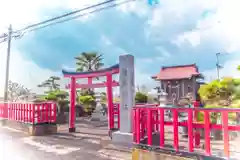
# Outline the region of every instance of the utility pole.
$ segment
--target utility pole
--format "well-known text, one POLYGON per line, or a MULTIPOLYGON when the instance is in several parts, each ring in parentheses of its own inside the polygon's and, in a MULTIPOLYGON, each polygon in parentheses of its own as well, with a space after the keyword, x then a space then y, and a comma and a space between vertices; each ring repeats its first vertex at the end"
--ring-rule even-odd
POLYGON ((5 81, 4 96, 4 102, 7 102, 8 100, 8 90, 9 74, 10 58, 11 41, 12 37, 12 25, 10 25, 8 29, 7 42, 8 43, 7 50, 6 65, 5 81))
POLYGON ((220 53, 216 53, 217 63, 216 62, 217 72, 218 80, 220 80, 220 73, 219 73, 221 68, 223 67, 219 64, 219 57, 220 53))

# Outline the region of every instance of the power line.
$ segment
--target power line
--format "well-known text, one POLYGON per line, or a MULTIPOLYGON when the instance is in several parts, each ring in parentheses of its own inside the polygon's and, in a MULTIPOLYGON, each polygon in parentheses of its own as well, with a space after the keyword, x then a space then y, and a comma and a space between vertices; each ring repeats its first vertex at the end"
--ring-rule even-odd
MULTIPOLYGON (((9 34, 5 33, 1 35, 0 38, 0 44, 7 41, 8 37, 8 35, 9 34)), ((21 34, 20 33, 16 34, 16 32, 14 35, 14 31, 13 33, 12 31, 11 38, 15 38, 16 39, 21 38, 21 34)))
POLYGON ((0 34, 0 38, 6 38, 7 36, 6 32, 5 34, 4 32, 1 36, 0 34))
MULTIPOLYGON (((17 39, 22 37, 26 32, 29 32, 37 30, 48 27, 49 26, 66 22, 67 21, 73 20, 80 17, 97 12, 104 11, 102 10, 109 9, 115 7, 131 2, 135 1, 137 0, 127 0, 120 3, 115 3, 111 5, 99 8, 87 13, 82 14, 67 18, 63 20, 59 20, 59 21, 44 25, 46 23, 47 23, 58 20, 59 19, 73 15, 74 15, 83 11, 98 7, 98 6, 102 6, 105 4, 107 4, 112 2, 116 2, 119 0, 109 0, 96 4, 71 12, 52 18, 49 19, 41 22, 29 25, 21 29, 14 31, 13 30, 12 37, 13 37, 17 39), (42 25, 44 26, 41 26, 42 25), (38 27, 39 26, 41 27, 38 27), (37 28, 34 28, 35 27, 37 28)), ((4 34, 0 35, 0 43, 2 43, 6 41, 8 36, 5 32, 4 34)))
MULTIPOLYGON (((92 5, 78 10, 67 13, 60 16, 55 17, 41 22, 33 24, 23 28, 23 29, 18 30, 15 32, 22 32, 22 31, 30 29, 36 27, 43 25, 50 22, 55 21, 59 19, 60 19, 71 16, 86 10, 93 9, 97 7, 99 7, 107 4, 112 2, 116 2, 119 0, 109 0, 96 4, 92 5)), ((74 18, 70 18, 69 20, 76 19, 74 18)), ((116 6, 116 4, 110 6, 112 6, 112 7, 116 6)), ((128 0, 128 2, 132 1, 133 0, 128 0)), ((102 7, 104 8, 100 10, 102 10, 106 7, 102 7)), ((122 2, 125 3, 126 3, 126 1, 122 2)), ((93 13, 91 12, 89 13, 88 14, 89 14, 93 13)), ((107 6, 106 10, 108 8, 107 6)), ((65 20, 62 21, 65 22, 65 20)), ((86 15, 86 14, 82 14, 85 15, 86 15)), ((76 17, 75 15, 74 17, 76 17)))
POLYGON ((24 32, 21 34, 25 34, 26 32, 29 32, 41 29, 54 25, 66 22, 72 20, 77 19, 77 18, 85 16, 93 13, 102 11, 108 9, 115 7, 131 2, 135 1, 137 0, 128 0, 124 1, 120 3, 116 3, 111 5, 96 9, 92 11, 78 15, 62 20, 55 22, 42 26, 34 28, 31 29, 26 31, 25 33, 24 32))
POLYGON ((4 39, 0 40, 0 44, 6 42, 6 38, 2 38, 4 39))
POLYGON ((97 4, 86 7, 78 10, 67 13, 60 16, 55 17, 41 22, 33 24, 23 28, 23 29, 18 30, 20 31, 27 30, 27 29, 37 26, 53 21, 59 19, 69 16, 70 16, 83 11, 86 10, 93 8, 109 3, 116 1, 117 0, 108 0, 97 4))
POLYGON ((6 41, 8 36, 5 32, 4 34, 0 35, 0 43, 2 43, 6 41))
POLYGON ((87 15, 92 13, 97 12, 110 8, 127 3, 133 1, 137 1, 135 0, 127 0, 121 3, 115 3, 112 5, 108 5, 110 6, 100 8, 87 13, 78 15, 61 21, 56 21, 58 22, 48 24, 44 26, 42 26, 40 25, 43 25, 50 22, 55 21, 62 18, 70 16, 85 10, 97 7, 98 6, 116 1, 118 0, 107 0, 107 1, 90 6, 79 10, 68 13, 63 15, 46 20, 35 24, 30 25, 19 30, 13 32, 12 30, 12 26, 10 24, 8 31, 8 33, 5 33, 0 36, 0 43, 2 43, 6 41, 8 41, 6 67, 6 74, 4 92, 4 101, 7 102, 8 98, 8 84, 9 78, 10 54, 11 42, 12 38, 21 38, 23 35, 27 30, 30 31, 38 30, 38 29, 56 24, 62 23, 67 21, 75 19, 82 16, 87 15), (40 28, 37 26, 41 26, 40 28))

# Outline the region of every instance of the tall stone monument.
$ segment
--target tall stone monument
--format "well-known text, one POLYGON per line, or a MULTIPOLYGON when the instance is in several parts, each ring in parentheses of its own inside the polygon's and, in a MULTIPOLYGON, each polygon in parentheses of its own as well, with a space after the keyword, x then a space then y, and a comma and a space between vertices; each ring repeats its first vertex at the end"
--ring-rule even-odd
POLYGON ((135 89, 134 68, 134 57, 131 55, 123 55, 119 57, 120 73, 119 77, 120 89, 120 127, 119 131, 113 133, 112 138, 113 142, 128 144, 132 144, 132 117, 131 112, 132 114, 132 108, 135 104, 135 89))

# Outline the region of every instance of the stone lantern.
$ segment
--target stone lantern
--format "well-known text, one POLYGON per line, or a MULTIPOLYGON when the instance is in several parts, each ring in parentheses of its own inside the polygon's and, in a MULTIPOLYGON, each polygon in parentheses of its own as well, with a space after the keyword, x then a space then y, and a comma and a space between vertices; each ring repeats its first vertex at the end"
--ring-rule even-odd
POLYGON ((163 92, 162 89, 160 93, 158 93, 158 97, 160 105, 159 107, 166 107, 167 105, 167 98, 168 94, 165 92, 163 92))

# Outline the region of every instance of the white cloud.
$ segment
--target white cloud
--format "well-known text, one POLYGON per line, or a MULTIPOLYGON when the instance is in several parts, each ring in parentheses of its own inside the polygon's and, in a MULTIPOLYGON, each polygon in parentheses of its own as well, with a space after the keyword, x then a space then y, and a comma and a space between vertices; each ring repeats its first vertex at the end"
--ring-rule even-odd
MULTIPOLYGON (((105 0, 97 0, 85 1, 63 0, 62 1, 56 0, 38 0, 34 1, 30 0, 24 0, 20 1, 12 0, 8 0, 1 3, 0 8, 0 20, 1 18, 0 27, 0 36, 2 32, 7 32, 7 27, 12 24, 14 30, 19 29, 27 25, 41 21, 50 18, 50 15, 46 15, 46 10, 51 10, 59 8, 62 9, 70 9, 74 10, 82 8, 105 0)), ((24 59, 21 53, 16 49, 14 45, 12 45, 11 49, 10 76, 10 80, 20 83, 29 88, 33 90, 33 92, 40 93, 42 92, 42 89, 35 87, 50 76, 56 75, 57 76, 62 76, 59 68, 59 72, 55 72, 48 69, 44 69, 39 67, 32 61, 24 59)), ((5 72, 6 46, 1 48, 0 65, 1 66, 0 71, 1 78, 0 81, 0 96, 3 96, 4 83, 5 79, 5 72)), ((85 20, 89 17, 81 17, 81 20, 85 20)), ((64 84, 65 81, 60 83, 64 84)), ((26 34, 25 36, 31 36, 26 34)))
MULTIPOLYGON (((240 52, 240 21, 237 17, 240 13, 239 7, 240 1, 238 0, 195 0, 197 1, 189 0, 181 0, 177 1, 173 0, 162 0, 160 6, 153 10, 152 14, 149 19, 148 23, 150 28, 146 34, 166 40, 166 39, 170 39, 171 42, 176 44, 180 48, 186 46, 186 44, 190 44, 194 48, 198 49, 198 45, 206 44, 206 42, 211 43, 215 46, 220 46, 218 47, 222 49, 218 52, 225 52, 229 53, 234 52, 240 52), (201 14, 207 11, 212 11, 205 17, 199 18, 203 15, 201 14), (188 30, 186 30, 186 26, 188 26, 188 30)), ((220 76, 229 76, 240 77, 240 72, 236 70, 236 66, 240 64, 240 55, 236 56, 231 58, 233 59, 223 64, 224 68, 220 70, 220 76)), ((206 76, 207 80, 217 78, 217 74, 216 69, 203 72, 206 76)))
POLYGON ((169 39, 175 38, 172 36, 177 36, 178 34, 182 34, 187 27, 188 29, 193 28, 196 24, 196 22, 201 16, 204 11, 216 9, 216 5, 217 7, 219 1, 215 0, 182 0, 174 1, 176 0, 163 0, 158 7, 154 8, 151 15, 150 14, 147 28, 148 27, 150 28, 149 32, 151 32, 151 35, 155 36, 156 34, 162 38, 160 39, 166 39, 171 38, 169 39))
MULTIPOLYGON (((218 44, 222 49, 228 53, 239 52, 240 49, 240 20, 235 16, 240 14, 239 8, 240 2, 237 0, 226 1, 228 0, 221 0, 216 6, 216 12, 213 14, 205 18, 206 19, 199 20, 196 29, 190 32, 184 33, 178 37, 178 42, 189 41, 193 46, 200 43, 210 39, 212 40, 212 43, 218 44), (198 43, 195 42, 197 38, 198 43)), ((235 69, 240 63, 240 55, 238 55, 233 57, 227 62, 223 65, 223 69, 220 70, 220 76, 227 76, 240 77, 240 72, 235 69)), ((209 70, 204 72, 208 80, 212 80, 217 78, 217 74, 216 69, 212 69, 214 70, 209 70)))
MULTIPOLYGON (((32 61, 25 60, 19 52, 15 50, 12 50, 11 54, 10 69, 9 76, 9 80, 21 84, 30 89, 34 92, 38 93, 42 93, 43 91, 42 89, 37 87, 37 85, 41 83, 49 77, 52 76, 61 76, 61 72, 55 72, 48 69, 43 69, 38 66, 32 61)), ((6 60, 5 56, 1 56, 0 61, 0 74, 2 78, 0 80, 0 96, 3 96, 3 92, 5 80, 5 70, 6 60)), ((1 49, 1 53, 6 53, 6 47, 5 47, 1 49)))
POLYGON ((64 0, 60 0, 62 1, 56 0, 34 0, 36 1, 28 0, 23 0, 19 1, 13 0, 9 0, 1 3, 0 8, 0 20, 1 18, 0 27, 1 32, 3 28, 5 31, 9 24, 13 25, 15 29, 30 24, 34 22, 39 22, 40 19, 46 19, 50 18, 51 15, 45 15, 47 10, 50 14, 52 9, 58 9, 56 8, 65 9, 70 9, 75 10, 80 9, 84 7, 104 1, 105 0, 90 0, 86 1, 64 0))
MULTIPOLYGON (((221 68, 219 72, 220 78, 231 76, 229 77, 233 77, 240 78, 240 71, 237 70, 238 65, 240 65, 240 59, 238 60, 233 60, 229 61, 224 64, 222 70, 221 68)), ((217 79, 217 70, 215 69, 211 69, 213 70, 210 70, 203 72, 204 77, 205 75, 205 80, 209 82, 210 81, 215 80, 213 79, 217 79)))
POLYGON ((237 0, 225 1, 227 0, 223 0, 216 4, 216 12, 211 15, 210 16, 203 19, 199 20, 196 26, 196 28, 191 31, 184 33, 180 34, 177 39, 181 41, 186 40, 190 41, 192 44, 196 44, 194 41, 198 40, 203 41, 210 38, 213 39, 220 41, 225 44, 225 48, 228 52, 232 52, 240 50, 240 30, 239 32, 240 24, 240 20, 237 18, 235 18, 240 12, 237 6, 239 6, 240 2, 237 0))
MULTIPOLYGON (((147 5, 147 2, 137 3, 139 2, 133 2, 118 8, 127 13, 135 13, 139 16, 149 16, 148 26, 151 30, 145 30, 151 32, 155 37, 168 38, 180 46, 187 41, 195 47, 205 40, 210 39, 222 40, 225 45, 226 50, 231 51, 240 51, 240 21, 237 17, 239 13, 238 7, 240 4, 239 0, 162 0, 160 6, 152 8, 147 5), (196 17, 200 16, 204 10, 217 10, 214 14, 204 19, 196 21, 196 17), (192 31, 183 31, 183 27, 187 24, 194 27, 192 31)), ((30 0, 24 0, 20 1, 12 0, 8 0, 0 5, 0 31, 6 31, 9 24, 13 24, 14 29, 19 28, 31 23, 40 21, 42 19, 50 18, 46 15, 43 16, 43 11, 49 9, 60 8, 71 9, 75 10, 104 0, 93 1, 95 0, 84 1, 66 0, 61 1, 57 0, 38 0, 34 1, 30 0)), ((11 66, 10 79, 23 84, 27 87, 32 88, 36 93, 41 91, 35 86, 40 83, 48 77, 54 75, 62 75, 58 72, 55 72, 50 70, 41 68, 31 61, 25 60, 21 55, 12 45, 11 66)), ((0 57, 0 73, 1 77, 0 82, 0 96, 2 96, 5 77, 5 66, 6 48, 2 48, 0 51, 2 53, 0 57)), ((231 62, 227 62, 222 70, 220 71, 221 75, 240 75, 236 70, 236 65, 240 63, 240 57, 238 57, 239 61, 237 60, 231 62)), ((153 87, 155 84, 148 74, 144 74, 137 70, 136 71, 136 80, 141 84, 146 83, 153 87)), ((216 70, 203 72, 210 78, 211 74, 216 75, 216 70)), ((169 53, 166 51, 164 56, 169 57, 169 53)), ((106 39, 105 43, 110 43, 106 39)), ((85 17, 83 20, 90 17, 85 17)))
POLYGON ((125 2, 127 1, 125 0, 120 0, 116 3, 120 4, 123 3, 123 4, 124 5, 120 5, 116 8, 118 9, 124 13, 127 14, 131 13, 135 13, 137 15, 141 17, 146 16, 149 12, 149 7, 145 4, 147 4, 147 1, 135 1, 124 3, 125 2))
POLYGON ((15 29, 21 27, 22 27, 30 23, 37 22, 39 21, 41 13, 44 9, 49 9, 61 7, 64 3, 60 3, 56 0, 50 0, 52 1, 46 0, 39 0, 35 1, 27 0, 18 1, 14 0, 9 0, 1 3, 0 8, 0 18, 1 20, 0 25, 1 31, 6 30, 6 26, 7 28, 9 24, 12 24, 15 29))
MULTIPOLYGON (((0 27, 0 32, 7 32, 7 28, 10 23, 13 25, 13 29, 18 29, 29 24, 34 23, 40 21, 41 17, 43 10, 56 8, 64 6, 63 0, 60 4, 58 0, 40 0, 36 1, 26 0, 18 1, 12 0, 4 1, 0 7, 0 20, 1 18, 0 27)), ((61 73, 57 73, 50 70, 41 68, 31 61, 24 59, 20 52, 16 50, 13 44, 11 50, 10 73, 9 79, 15 82, 17 82, 33 90, 33 92, 41 92, 41 89, 35 87, 44 80, 50 76, 54 75, 58 75, 61 73)), ((6 54, 6 43, 5 46, 1 48, 0 65, 0 92, 0 96, 3 96, 4 84, 5 80, 6 54)))

